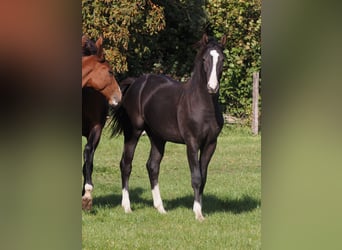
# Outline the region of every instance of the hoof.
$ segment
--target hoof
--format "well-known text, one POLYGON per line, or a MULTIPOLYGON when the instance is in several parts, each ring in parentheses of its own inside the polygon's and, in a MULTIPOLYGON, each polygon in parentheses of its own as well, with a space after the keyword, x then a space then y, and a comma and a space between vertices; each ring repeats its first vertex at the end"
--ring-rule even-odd
POLYGON ((167 213, 163 206, 158 206, 160 207, 155 207, 158 211, 160 214, 166 214, 167 213))
POLYGON ((124 208, 124 212, 127 213, 132 213, 132 211, 130 207, 121 206, 124 208))
POLYGON ((194 217, 196 218, 196 220, 200 221, 198 222, 202 222, 206 219, 202 216, 204 215, 198 215, 194 217))
POLYGON ((90 211, 92 208, 92 197, 87 195, 84 195, 82 198, 82 209, 86 211, 90 211))

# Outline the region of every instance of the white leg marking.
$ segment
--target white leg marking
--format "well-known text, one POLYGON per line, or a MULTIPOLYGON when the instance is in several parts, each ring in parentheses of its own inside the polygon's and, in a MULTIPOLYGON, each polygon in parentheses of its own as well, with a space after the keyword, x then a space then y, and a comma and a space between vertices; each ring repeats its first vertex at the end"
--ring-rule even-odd
POLYGON ((203 221, 204 219, 204 218, 201 211, 201 207, 202 207, 200 203, 196 201, 194 201, 193 210, 195 214, 195 219, 200 220, 198 221, 203 221))
POLYGON ((212 50, 211 49, 210 54, 213 58, 213 64, 209 79, 208 84, 209 88, 213 89, 211 90, 216 90, 218 85, 217 73, 216 72, 216 67, 219 55, 217 51, 216 50, 212 50))
POLYGON ((87 183, 86 185, 85 183, 85 191, 88 192, 92 192, 93 188, 93 186, 87 183))
POLYGON ((160 194, 159 185, 157 184, 152 190, 153 202, 154 206, 158 211, 158 212, 163 214, 166 213, 165 209, 164 209, 162 200, 160 194))
POLYGON ((129 213, 132 212, 130 205, 129 193, 128 192, 126 189, 122 189, 122 206, 124 209, 125 213, 129 213))
POLYGON ((85 184, 85 188, 84 186, 85 192, 83 198, 86 199, 92 199, 92 197, 91 193, 93 189, 93 186, 89 184, 85 184))
POLYGON ((85 184, 84 188, 85 192, 83 196, 82 197, 82 209, 87 210, 91 210, 92 206, 92 197, 91 193, 93 189, 93 186, 89 184, 85 184))

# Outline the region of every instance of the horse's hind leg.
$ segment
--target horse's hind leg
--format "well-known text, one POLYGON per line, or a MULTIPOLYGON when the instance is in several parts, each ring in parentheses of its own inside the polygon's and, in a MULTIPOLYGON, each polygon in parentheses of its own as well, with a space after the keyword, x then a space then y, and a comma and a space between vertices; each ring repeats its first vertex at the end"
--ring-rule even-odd
POLYGON ((122 182, 122 202, 121 204, 124 209, 125 213, 129 213, 132 212, 130 204, 129 193, 129 178, 131 173, 132 167, 132 161, 133 159, 136 146, 142 131, 138 130, 133 130, 127 131, 128 130, 124 131, 124 148, 122 156, 120 163, 121 176, 122 182))
POLYGON ((160 167, 160 163, 164 153, 165 145, 166 142, 162 140, 150 137, 151 147, 150 155, 146 165, 148 171, 151 187, 154 207, 161 213, 166 213, 165 208, 164 210, 162 199, 161 199, 159 187, 158 182, 159 171, 160 167))
POLYGON ((96 149, 99 142, 102 130, 102 127, 99 125, 95 125, 92 129, 88 137, 87 144, 85 145, 84 154, 84 160, 83 171, 84 181, 82 193, 82 209, 86 210, 90 210, 92 207, 92 197, 91 193, 93 189, 92 177, 93 167, 93 163, 94 153, 96 149))

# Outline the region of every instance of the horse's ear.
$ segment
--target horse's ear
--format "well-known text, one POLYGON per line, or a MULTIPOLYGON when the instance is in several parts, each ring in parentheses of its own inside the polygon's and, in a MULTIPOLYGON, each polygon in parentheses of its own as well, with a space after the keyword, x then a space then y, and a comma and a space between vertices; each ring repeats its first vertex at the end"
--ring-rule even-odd
POLYGON ((204 33, 202 37, 202 42, 204 45, 208 43, 208 37, 206 33, 204 33))
POLYGON ((225 47, 227 40, 227 38, 225 34, 221 39, 221 43, 220 41, 222 47, 225 47))
POLYGON ((103 47, 102 45, 103 41, 103 37, 101 35, 96 42, 95 45, 96 43, 97 51, 97 56, 100 58, 102 59, 100 60, 104 59, 103 47))
POLYGON ((96 42, 96 44, 97 48, 98 48, 102 47, 103 39, 103 38, 101 35, 96 42))
POLYGON ((88 37, 85 35, 83 35, 82 38, 82 49, 84 47, 86 42, 88 41, 88 37))

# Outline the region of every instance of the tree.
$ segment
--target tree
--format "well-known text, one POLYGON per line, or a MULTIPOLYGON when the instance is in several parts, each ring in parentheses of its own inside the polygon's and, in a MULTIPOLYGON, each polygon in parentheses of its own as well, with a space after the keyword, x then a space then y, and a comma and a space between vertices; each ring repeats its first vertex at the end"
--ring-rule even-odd
MULTIPOLYGON (((82 0, 82 32, 93 38, 102 35, 105 39, 106 58, 112 65, 116 72, 120 73, 128 71, 127 58, 127 50, 128 52, 130 42, 135 42, 139 36, 146 36, 146 37, 155 35, 165 27, 164 14, 163 8, 155 4, 150 0, 125 0, 121 1, 101 0, 82 0)), ((142 53, 147 53, 147 48, 142 44, 136 44, 137 48, 142 53)))

